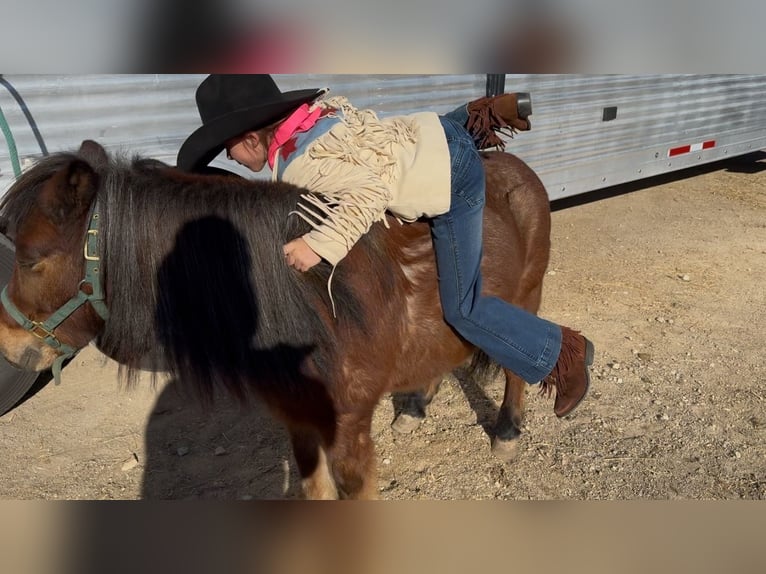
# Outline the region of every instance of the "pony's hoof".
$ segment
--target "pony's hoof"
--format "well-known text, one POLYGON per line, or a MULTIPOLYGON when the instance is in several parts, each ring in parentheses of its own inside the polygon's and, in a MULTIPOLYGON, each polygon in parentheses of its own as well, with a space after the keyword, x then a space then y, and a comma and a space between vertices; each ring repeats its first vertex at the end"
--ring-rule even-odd
POLYGON ((519 439, 517 438, 503 440, 496 437, 492 440, 491 450, 494 456, 507 463, 511 463, 517 458, 519 450, 519 439))
POLYGON ((423 420, 423 418, 414 416, 406 413, 401 413, 396 418, 391 425, 391 428, 396 432, 402 434, 410 434, 418 428, 423 420))

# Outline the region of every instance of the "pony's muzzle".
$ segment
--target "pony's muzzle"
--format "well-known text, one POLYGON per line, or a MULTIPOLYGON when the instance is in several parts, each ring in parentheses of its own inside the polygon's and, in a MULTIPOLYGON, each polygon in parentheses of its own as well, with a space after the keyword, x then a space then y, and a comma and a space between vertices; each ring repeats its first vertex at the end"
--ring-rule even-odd
POLYGON ((41 359, 41 355, 39 351, 28 347, 22 354, 20 358, 16 361, 6 358, 6 361, 13 367, 19 370, 29 371, 30 370, 38 370, 36 367, 39 363, 41 359))
POLYGON ((51 367, 56 358, 57 354, 53 349, 48 347, 38 338, 28 333, 20 332, 20 329, 9 329, 0 324, 0 351, 8 363, 18 369, 29 371, 41 371, 51 367))
POLYGON ((36 349, 28 347, 22 353, 18 367, 24 370, 39 370, 38 367, 42 359, 42 354, 36 349))

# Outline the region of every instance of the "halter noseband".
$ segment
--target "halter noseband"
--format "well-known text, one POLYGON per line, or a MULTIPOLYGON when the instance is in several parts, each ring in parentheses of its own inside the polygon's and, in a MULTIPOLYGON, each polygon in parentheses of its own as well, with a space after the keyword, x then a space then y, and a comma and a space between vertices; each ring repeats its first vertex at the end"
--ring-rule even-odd
POLYGON ((46 320, 42 322, 30 320, 13 304, 7 293, 7 285, 0 294, 0 300, 8 313, 23 328, 42 341, 61 353, 54 362, 52 367, 55 383, 60 385, 60 374, 64 361, 74 356, 79 350, 63 343, 54 335, 54 330, 60 325, 79 308, 89 302, 97 313, 105 322, 108 318, 109 313, 104 301, 103 288, 100 279, 100 258, 97 254, 97 244, 99 217, 96 200, 91 208, 89 222, 84 241, 85 276, 79 283, 77 294, 65 303, 46 320), (92 294, 85 293, 81 288, 85 285, 91 285, 92 294))

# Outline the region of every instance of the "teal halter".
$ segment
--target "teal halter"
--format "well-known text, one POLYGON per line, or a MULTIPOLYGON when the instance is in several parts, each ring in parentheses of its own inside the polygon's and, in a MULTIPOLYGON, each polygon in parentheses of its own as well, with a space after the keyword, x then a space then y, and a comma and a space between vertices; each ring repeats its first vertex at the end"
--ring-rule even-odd
POLYGON ((85 277, 79 282, 77 294, 64 304, 46 320, 42 322, 31 320, 22 313, 9 298, 6 285, 0 294, 0 300, 7 311, 16 322, 33 335, 60 353, 54 362, 52 368, 55 384, 60 384, 60 375, 64 361, 74 356, 80 350, 62 343, 53 332, 60 325, 79 308, 89 302, 97 313, 105 322, 108 318, 109 313, 104 301, 104 293, 100 278, 99 257, 97 253, 97 246, 99 215, 95 201, 90 213, 89 224, 84 243, 85 277), (85 293, 81 288, 85 285, 91 285, 92 294, 85 293))

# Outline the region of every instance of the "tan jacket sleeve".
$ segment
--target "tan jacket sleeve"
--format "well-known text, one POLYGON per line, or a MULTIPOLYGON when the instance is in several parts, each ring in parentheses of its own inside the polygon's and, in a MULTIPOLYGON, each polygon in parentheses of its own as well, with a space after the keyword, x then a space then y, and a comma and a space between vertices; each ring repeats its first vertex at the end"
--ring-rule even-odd
POLYGON ((378 219, 385 222, 385 213, 392 201, 391 185, 399 178, 401 169, 398 152, 403 145, 413 146, 417 138, 418 128, 413 120, 403 117, 381 121, 372 110, 358 110, 343 97, 328 99, 324 104, 337 110, 343 120, 312 143, 304 154, 293 159, 283 172, 282 179, 308 190, 294 212, 311 224, 314 229, 303 237, 315 252, 335 266, 378 219))
POLYGON ((314 229, 302 237, 316 253, 333 265, 337 265, 360 238, 377 221, 385 221, 385 213, 391 200, 391 191, 388 184, 378 175, 365 166, 336 159, 306 161, 304 166, 294 166, 300 169, 301 177, 297 184, 313 191, 303 195, 295 214, 307 221, 314 229))

